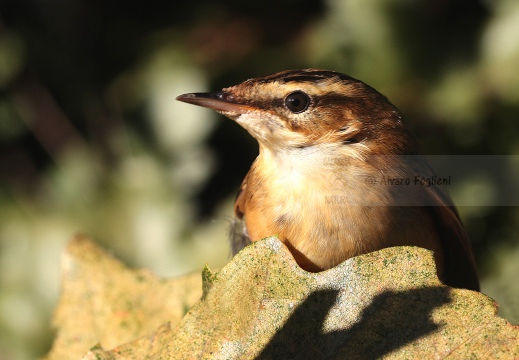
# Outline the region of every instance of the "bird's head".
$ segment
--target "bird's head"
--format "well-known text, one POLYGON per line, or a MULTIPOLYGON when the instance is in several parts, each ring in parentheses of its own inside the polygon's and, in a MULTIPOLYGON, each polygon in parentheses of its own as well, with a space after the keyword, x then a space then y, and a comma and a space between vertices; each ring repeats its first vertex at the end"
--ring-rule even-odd
POLYGON ((317 69, 305 69, 303 70, 290 70, 263 77, 248 80, 240 84, 211 93, 191 93, 178 96, 177 100, 213 109, 235 121, 244 128, 264 147, 274 151, 282 149, 303 148, 321 145, 349 146, 360 151, 369 151, 371 155, 380 154, 404 154, 414 143, 401 118, 400 112, 382 95, 366 84, 349 76, 337 72, 317 69))

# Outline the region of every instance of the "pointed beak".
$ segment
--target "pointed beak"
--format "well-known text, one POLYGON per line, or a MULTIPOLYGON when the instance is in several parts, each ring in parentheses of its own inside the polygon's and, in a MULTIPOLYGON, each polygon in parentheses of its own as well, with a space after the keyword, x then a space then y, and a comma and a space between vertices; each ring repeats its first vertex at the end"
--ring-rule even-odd
POLYGON ((213 93, 191 93, 180 95, 175 99, 183 102, 200 106, 212 109, 225 115, 240 115, 255 109, 252 107, 245 104, 238 103, 231 94, 224 92, 215 92, 213 93))

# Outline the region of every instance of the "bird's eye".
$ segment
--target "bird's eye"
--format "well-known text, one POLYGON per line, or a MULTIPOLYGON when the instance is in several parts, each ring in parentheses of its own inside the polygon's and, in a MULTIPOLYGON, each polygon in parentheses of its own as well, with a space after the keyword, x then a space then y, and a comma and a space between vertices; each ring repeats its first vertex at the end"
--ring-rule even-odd
POLYGON ((300 113, 306 110, 310 104, 310 100, 309 96, 305 93, 301 91, 296 91, 289 94, 285 99, 285 105, 291 112, 296 113, 300 113))

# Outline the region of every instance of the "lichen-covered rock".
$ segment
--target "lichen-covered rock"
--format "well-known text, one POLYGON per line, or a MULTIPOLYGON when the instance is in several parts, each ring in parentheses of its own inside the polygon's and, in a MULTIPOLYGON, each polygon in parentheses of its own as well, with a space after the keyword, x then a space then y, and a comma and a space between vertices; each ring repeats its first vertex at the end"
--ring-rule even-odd
POLYGON ((52 349, 45 359, 54 360, 80 359, 90 348, 99 344, 104 348, 111 348, 151 333, 165 323, 178 324, 189 309, 200 299, 202 292, 202 282, 199 274, 193 274, 170 280, 161 280, 147 270, 130 270, 86 238, 79 235, 69 243, 62 257, 62 294, 53 318, 54 325, 58 330, 52 349))
MULTIPOLYGON (((432 253, 426 250, 412 247, 397 247, 382 250, 348 260, 336 267, 320 273, 308 273, 299 268, 284 245, 275 238, 267 238, 244 249, 222 270, 214 274, 204 269, 204 295, 179 322, 171 321, 170 311, 165 306, 162 326, 156 325, 161 317, 159 307, 149 316, 157 329, 131 342, 116 344, 98 339, 101 345, 92 348, 83 359, 359 359, 384 357, 391 359, 428 358, 492 358, 513 359, 519 357, 519 329, 496 315, 496 307, 492 299, 478 292, 449 288, 437 280, 432 253)), ((114 316, 114 308, 109 301, 91 314, 93 292, 106 290, 92 278, 86 287, 91 295, 85 297, 84 310, 90 318, 84 320, 87 324, 96 323, 93 338, 107 332, 99 330, 105 320, 110 331, 117 332, 117 321, 110 323, 114 316)), ((138 291, 151 291, 167 303, 175 295, 161 288, 167 281, 150 280, 149 289, 134 289, 140 282, 130 282, 128 291, 120 290, 118 294, 130 304, 142 296, 138 291)), ((118 277, 140 277, 128 270, 113 272, 113 284, 121 283, 118 277)), ((107 261, 99 250, 90 245, 101 267, 107 261)), ((71 338, 62 333, 74 330, 71 326, 61 329, 58 338, 71 338)), ((142 306, 139 319, 145 323, 148 315, 142 306)), ((70 251, 71 262, 76 255, 85 258, 86 254, 70 251)), ((126 328, 119 326, 127 340, 130 336, 126 328)), ((98 280, 105 285, 109 281, 103 276, 98 280)), ((67 285, 65 280, 64 298, 67 294, 67 285)))

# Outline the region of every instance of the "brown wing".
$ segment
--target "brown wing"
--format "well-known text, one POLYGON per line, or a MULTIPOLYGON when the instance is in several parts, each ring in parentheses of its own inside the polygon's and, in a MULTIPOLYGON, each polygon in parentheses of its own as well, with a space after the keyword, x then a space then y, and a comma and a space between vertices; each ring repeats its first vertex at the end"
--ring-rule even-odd
POLYGON ((235 200, 234 209, 234 215, 231 221, 231 225, 229 231, 229 238, 233 255, 237 253, 243 248, 251 243, 250 239, 248 235, 244 217, 245 217, 245 199, 247 184, 247 180, 248 176, 246 176, 242 183, 235 200))
MULTIPOLYGON (((439 186, 425 187, 428 199, 428 209, 435 221, 439 236, 444 252, 444 265, 443 282, 447 285, 458 288, 462 288, 479 291, 479 282, 474 258, 469 240, 458 214, 449 195, 439 186)), ((422 169, 425 169, 427 174, 434 174, 434 172, 427 162, 421 161, 422 169)))

